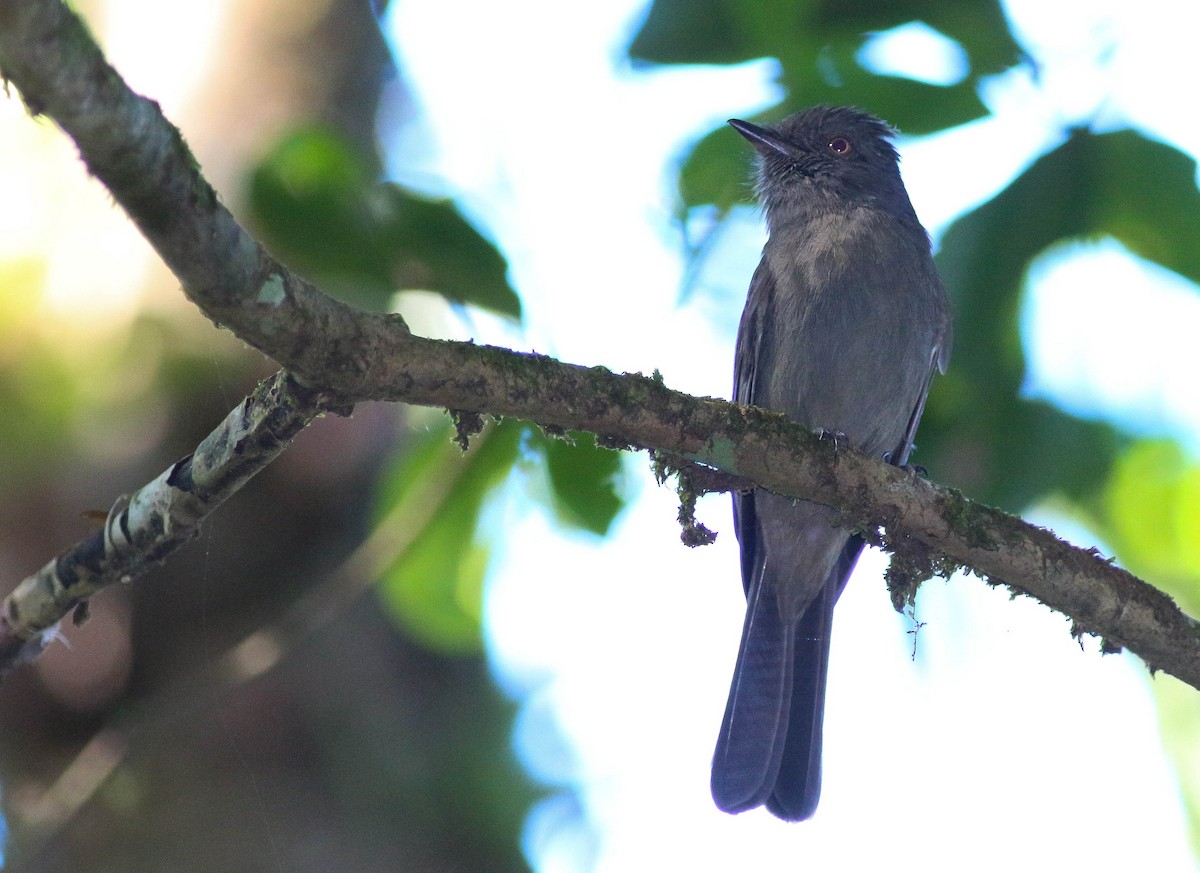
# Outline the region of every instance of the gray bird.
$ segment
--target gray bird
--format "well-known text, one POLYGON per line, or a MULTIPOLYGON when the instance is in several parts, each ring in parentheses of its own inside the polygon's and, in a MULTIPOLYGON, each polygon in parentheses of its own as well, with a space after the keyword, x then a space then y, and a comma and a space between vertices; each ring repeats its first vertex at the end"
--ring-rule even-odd
MULTIPOLYGON (((948 305, 932 260, 929 237, 916 216, 900 176, 890 126, 859 109, 818 106, 792 116, 772 128, 732 119, 729 123, 756 148, 759 161, 757 190, 770 234, 751 284, 736 343, 734 401, 775 410, 899 466, 906 464, 934 371, 945 372, 952 337, 948 305)), ((711 787, 717 807, 733 814, 763 805, 783 820, 803 820, 814 814, 820 794, 822 721, 833 609, 863 546, 862 539, 837 526, 832 509, 759 490, 733 498, 747 611, 731 689, 714 756, 711 787)))

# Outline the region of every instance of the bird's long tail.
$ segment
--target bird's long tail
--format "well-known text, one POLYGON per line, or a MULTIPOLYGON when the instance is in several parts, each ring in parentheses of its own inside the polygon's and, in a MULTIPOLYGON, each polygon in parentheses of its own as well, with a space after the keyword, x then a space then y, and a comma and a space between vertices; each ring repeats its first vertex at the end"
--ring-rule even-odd
POLYGON ((821 787, 821 758, 824 702, 834 607, 863 547, 862 540, 854 536, 845 546, 826 583, 796 623, 782 621, 774 591, 778 590, 764 567, 751 587, 742 639, 730 693, 714 757, 711 787, 716 806, 727 812, 741 812, 766 803, 771 812, 782 819, 795 821, 810 818, 817 806, 821 787))
POLYGON ((760 572, 749 592, 745 624, 729 697, 713 760, 711 788, 717 808, 733 813, 744 811, 766 803, 774 788, 784 753, 793 685, 795 626, 782 621, 776 597, 776 586, 760 572))

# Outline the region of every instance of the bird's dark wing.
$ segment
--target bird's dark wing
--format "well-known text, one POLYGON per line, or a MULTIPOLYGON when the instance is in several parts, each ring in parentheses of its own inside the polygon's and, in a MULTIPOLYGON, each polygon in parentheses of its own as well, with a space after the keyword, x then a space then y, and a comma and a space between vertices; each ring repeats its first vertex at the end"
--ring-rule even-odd
POLYGON ((944 323, 938 340, 931 350, 929 365, 915 407, 910 415, 901 441, 887 456, 888 462, 898 466, 904 466, 914 446, 915 437, 924 409, 933 378, 936 373, 945 373, 948 365, 951 339, 949 318, 944 323))
MULTIPOLYGON (((752 279, 746 307, 743 312, 737 338, 734 366, 733 401, 742 404, 753 404, 761 343, 770 319, 770 311, 775 295, 775 281, 764 259, 759 265, 752 279)), ((733 494, 733 517, 735 534, 740 545, 743 588, 748 596, 757 557, 761 551, 761 546, 756 548, 754 492, 733 494)))
MULTIPOLYGON (((769 570, 765 565, 762 532, 757 519, 756 493, 733 494, 734 526, 740 549, 742 579, 748 605, 729 698, 714 755, 711 788, 716 805, 727 812, 741 812, 764 804, 770 796, 782 758, 792 683, 794 622, 784 622, 776 596, 778 585, 762 575, 769 570)), ((757 372, 764 333, 769 329, 775 282, 764 260, 755 273, 740 324, 735 355, 733 401, 748 404, 754 403, 757 372)))
POLYGON ((757 268, 752 279, 746 305, 741 316, 735 353, 733 401, 742 404, 751 404, 755 403, 757 368, 761 359, 760 348, 770 324, 775 295, 775 280, 765 258, 757 268))
POLYGON ((895 448, 888 452, 885 459, 890 463, 900 467, 906 465, 914 444, 915 437, 924 409, 927 395, 934 373, 939 368, 937 364, 939 349, 935 347, 932 351, 930 365, 915 406, 909 417, 903 436, 895 448))

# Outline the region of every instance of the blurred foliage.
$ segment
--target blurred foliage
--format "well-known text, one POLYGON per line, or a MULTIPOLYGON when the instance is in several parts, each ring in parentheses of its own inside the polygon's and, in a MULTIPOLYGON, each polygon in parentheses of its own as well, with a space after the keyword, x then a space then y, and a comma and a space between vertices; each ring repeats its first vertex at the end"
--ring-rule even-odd
POLYGON ((249 207, 255 227, 280 258, 352 303, 378 311, 388 307, 395 292, 402 290, 433 290, 455 303, 468 303, 519 320, 521 312, 519 299, 507 280, 507 263, 498 250, 467 222, 449 201, 429 200, 391 183, 378 183, 364 160, 336 132, 323 128, 307 128, 285 136, 254 170, 249 187, 249 207))
POLYGON ((452 441, 453 431, 448 424, 430 428, 405 447, 391 470, 383 474, 378 508, 388 525, 405 525, 414 528, 382 577, 381 594, 395 617, 410 634, 437 652, 464 653, 481 650, 484 578, 497 532, 481 528, 481 512, 494 489, 517 467, 525 467, 525 481, 542 479, 549 487, 527 489, 534 501, 546 503, 560 523, 603 536, 624 504, 618 490, 621 467, 621 454, 597 446, 591 434, 575 434, 571 440, 549 437, 525 422, 506 420, 476 435, 465 453, 452 441))
POLYGON ((605 535, 624 502, 616 487, 621 469, 621 456, 618 452, 598 446, 594 434, 573 432, 564 438, 548 437, 541 432, 530 430, 528 446, 544 458, 555 514, 563 524, 574 526, 598 535, 605 535))
POLYGON ((1078 499, 1098 490, 1120 447, 1127 442, 1105 423, 1084 421, 1046 404, 1019 396, 1026 369, 1019 327, 1023 281, 1030 263, 1040 254, 1065 240, 1111 236, 1140 256, 1156 261, 1195 281, 1200 281, 1200 261, 1193 241, 1200 237, 1200 192, 1195 185, 1196 161, 1174 149, 1128 130, 1101 135, 1075 129, 1060 146, 1036 161, 996 197, 955 222, 943 236, 937 262, 955 309, 955 346, 949 378, 936 380, 921 438, 922 455, 972 496, 1018 512, 1046 492, 1058 490, 1078 499))
MULTIPOLYGON (((369 162, 330 129, 310 128, 293 132, 279 142, 252 172, 248 200, 254 221, 274 249, 295 266, 353 303, 377 309, 388 307, 396 290, 419 288, 436 291, 454 303, 467 303, 519 319, 521 302, 506 280, 507 264, 498 251, 465 221, 450 202, 425 200, 394 185, 375 183, 369 162)), ((380 592, 392 615, 409 634, 434 650, 452 655, 481 650, 482 596, 494 533, 480 530, 481 512, 488 497, 519 462, 528 461, 542 468, 547 487, 533 493, 561 523, 597 534, 605 534, 623 503, 614 484, 621 465, 619 454, 596 446, 591 434, 553 440, 527 424, 509 420, 472 439, 471 450, 464 455, 451 443, 449 430, 437 427, 404 447, 402 456, 381 479, 380 517, 395 512, 400 524, 413 525, 412 534, 384 572, 380 592)))
MULTIPOLYGON (((518 706, 499 690, 482 658, 446 657, 420 649, 419 643, 406 643, 406 669, 382 680, 369 675, 382 664, 358 664, 343 673, 348 688, 334 700, 309 704, 306 714, 320 726, 319 734, 333 738, 321 748, 320 771, 342 810, 352 811, 359 828, 346 834, 360 848, 360 867, 383 870, 464 869, 508 871, 529 870, 517 840, 525 815, 541 794, 512 753, 512 722, 518 706), (392 682, 409 689, 408 699, 421 701, 420 708, 396 707, 391 699, 375 699, 371 692, 392 682), (421 835, 398 858, 394 846, 396 839, 385 836, 401 823, 408 832, 421 835), (365 775, 359 763, 365 757, 378 763, 377 771, 365 775), (372 843, 391 864, 370 859, 372 843), (431 861, 430 854, 451 860, 437 868, 431 861)), ((292 670, 295 679, 322 668, 315 663, 323 654, 313 651, 292 670)))
MULTIPOLYGON (((1016 60, 1020 51, 1008 28, 1000 4, 989 0, 794 0, 767 5, 749 0, 655 0, 628 50, 633 59, 658 64, 731 64, 762 57, 777 57, 783 65, 785 81, 800 84, 808 82, 827 49, 857 48, 869 33, 881 31, 916 20, 924 22, 963 45, 972 58, 975 78, 1004 70, 1016 60)), ((863 79, 863 87, 873 95, 869 80, 863 79)))
POLYGON ((1194 581, 1200 578, 1200 464, 1187 456, 1178 444, 1162 440, 1147 440, 1135 444, 1118 459, 1106 486, 1102 504, 1103 517, 1099 521, 1124 564, 1137 574, 1171 588, 1187 610, 1193 614, 1200 612, 1200 593, 1194 581))
POLYGON ((45 264, 36 258, 23 258, 0 263, 0 406, 5 412, 0 418, 0 445, 8 462, 0 466, 0 485, 9 486, 36 478, 43 464, 50 463, 70 442, 70 424, 80 387, 71 369, 52 345, 41 340, 34 329, 39 313, 45 278, 45 264))
POLYGON ((407 509, 398 515, 416 528, 407 546, 401 550, 381 580, 381 595, 403 627, 433 649, 450 653, 476 651, 481 647, 483 580, 488 558, 488 540, 476 535, 484 498, 507 475, 516 460, 522 427, 515 421, 492 427, 473 439, 471 449, 465 454, 452 442, 449 427, 431 429, 405 449, 393 471, 383 475, 380 508, 389 513, 403 500, 407 509))
MULTIPOLYGON (((1020 323, 1027 271, 1034 258, 1068 241, 1112 237, 1132 252, 1200 283, 1200 200, 1194 158, 1131 130, 1102 134, 1075 128, 995 197, 953 223, 942 238, 937 260, 955 312, 955 346, 948 375, 935 380, 918 439, 920 461, 937 481, 962 488, 968 496, 1018 512, 1039 501, 1050 501, 1084 519, 1131 569, 1177 596, 1194 613, 1200 610, 1200 465, 1175 442, 1137 437, 1101 420, 1085 420, 1046 402, 1022 396, 1027 367, 1020 323)), ((795 0, 768 5, 742 0, 655 0, 629 51, 636 60, 661 64, 730 64, 763 57, 778 59, 784 100, 762 115, 773 120, 815 103, 854 104, 881 115, 909 135, 941 131, 984 114, 977 96, 980 79, 1022 62, 1035 66, 1015 41, 997 1, 891 0, 887 2, 795 0), (959 43, 970 64, 964 80, 944 87, 870 73, 858 63, 858 52, 873 33, 917 20, 959 43)), ((679 211, 683 222, 697 209, 722 218, 748 195, 746 145, 724 125, 696 143, 679 168, 679 211)), ((1175 694, 1159 694, 1166 746, 1175 757, 1193 823, 1200 822, 1200 770, 1194 755, 1200 720, 1192 689, 1184 706, 1175 694)))
POLYGON ((1185 809, 1193 853, 1200 856, 1200 743, 1196 743, 1196 690, 1173 677, 1160 674, 1151 686, 1158 709, 1159 723, 1166 751, 1175 768, 1185 809))
MULTIPOLYGON (((445 669, 463 659, 473 664, 482 650, 483 584, 499 537, 489 522, 508 482, 524 483, 533 502, 543 505, 562 525, 597 535, 605 534, 623 505, 620 454, 597 446, 589 433, 551 438, 530 424, 513 420, 490 425, 473 437, 465 454, 454 444, 449 423, 410 432, 393 461, 377 476, 373 524, 402 532, 390 542, 393 553, 380 556, 379 600, 406 638, 426 650, 445 669)), ((454 304, 466 304, 520 320, 522 303, 508 281, 505 257, 447 201, 434 201, 379 180, 374 156, 332 128, 311 126, 294 130, 275 144, 248 175, 247 208, 255 230, 277 255, 327 290, 358 306, 378 310, 390 308, 396 291, 416 289, 436 292, 454 304)), ((471 719, 455 721, 453 713, 426 713, 398 735, 431 730, 429 749, 417 760, 397 762, 401 770, 380 781, 383 792, 423 774, 429 779, 428 797, 445 801, 410 810, 415 829, 433 835, 446 826, 461 828, 463 811, 472 809, 479 820, 470 828, 490 839, 515 832, 532 794, 516 792, 507 744, 492 743, 497 726, 508 732, 507 712, 476 711, 471 719), (490 791, 498 796, 464 804, 463 791, 490 791), (437 748, 452 750, 453 768, 438 756, 437 748), (463 754, 474 742, 478 755, 463 754)), ((512 861, 495 854, 497 869, 513 868, 512 861)), ((410 795, 388 801, 391 814, 410 795)))
MULTIPOLYGON (((780 84, 787 95, 782 103, 762 114, 764 118, 779 118, 818 103, 853 104, 868 108, 910 134, 928 133, 976 119, 987 112, 978 95, 979 78, 1007 69, 1021 56, 998 3, 987 0, 909 0, 826 2, 803 0, 766 4, 745 0, 656 0, 628 50, 634 61, 661 64, 731 64, 767 57, 780 61, 780 84), (938 86, 900 77, 874 75, 859 63, 856 56, 872 35, 916 20, 923 21, 964 47, 970 62, 969 74, 953 85, 938 86)), ((700 205, 714 205, 722 215, 746 197, 744 141, 732 130, 723 126, 702 139, 687 157, 680 172, 681 207, 684 211, 700 205)))
MULTIPOLYGON (((352 302, 377 309, 387 307, 397 290, 419 288, 436 291, 454 303, 466 303, 519 319, 521 301, 506 280, 507 265, 502 255, 463 219, 450 202, 426 200, 391 184, 375 183, 369 162, 331 130, 311 128, 295 131, 281 140, 252 172, 249 190, 251 215, 273 248, 291 263, 352 302)), ((405 447, 403 455, 382 478, 380 513, 397 512, 404 524, 416 524, 411 537, 393 560, 382 578, 381 594, 402 628, 437 652, 458 653, 478 651, 481 645, 482 595, 492 532, 478 530, 483 503, 521 459, 532 459, 544 469, 549 486, 537 494, 563 524, 603 535, 623 504, 614 485, 621 463, 617 453, 596 447, 593 436, 580 434, 573 439, 550 439, 529 425, 511 420, 477 435, 465 456, 451 444, 448 429, 436 428, 405 447)))
POLYGON ((195 391, 211 386, 216 363, 235 342, 190 342, 176 325, 155 314, 137 314, 128 322, 117 320, 97 324, 65 307, 57 308, 47 299, 47 263, 42 257, 26 256, 0 262, 0 406, 5 412, 0 421, 0 492, 13 500, 26 488, 36 489, 66 465, 101 459, 115 466, 151 449, 165 429, 165 420, 212 415, 214 408, 195 409, 195 391))

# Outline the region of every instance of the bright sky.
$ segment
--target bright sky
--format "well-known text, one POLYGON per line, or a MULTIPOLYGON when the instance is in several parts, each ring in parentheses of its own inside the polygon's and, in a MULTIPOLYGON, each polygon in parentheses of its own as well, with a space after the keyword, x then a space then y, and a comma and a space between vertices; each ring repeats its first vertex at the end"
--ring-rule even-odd
MULTIPOLYGON (((489 591, 488 633, 499 681, 525 699, 515 744, 533 773, 564 790, 532 813, 525 849, 539 871, 792 869, 922 871, 1076 867, 1193 870, 1171 768, 1162 756, 1146 674, 1137 660, 1080 650, 1063 618, 968 579, 926 585, 919 603, 918 659, 912 660, 912 623, 891 611, 881 579, 882 558, 867 556, 839 606, 827 700, 824 795, 814 821, 785 825, 761 811, 733 817, 715 811, 708 794, 709 763, 732 668, 743 610, 727 497, 702 501, 701 518, 722 534, 716 545, 691 552, 679 544, 672 493, 652 485, 644 458, 635 458, 636 500, 607 541, 567 536, 511 499, 492 508, 503 552, 489 591)), ((733 334, 763 233, 751 211, 731 230, 696 290, 680 303, 683 263, 671 216, 671 157, 716 123, 772 105, 771 64, 632 72, 621 55, 645 5, 642 0, 566 5, 549 0, 406 0, 393 4, 391 26, 423 117, 393 151, 396 177, 456 194, 504 246, 526 306, 526 332, 517 337, 483 317, 455 334, 536 349, 574 362, 646 372, 659 368, 672 388, 724 397, 730 388, 733 334)), ((1189 82, 1200 8, 1183 0, 1140 3, 1022 0, 1008 4, 1026 45, 1044 64, 1038 81, 1019 71, 990 82, 984 94, 995 117, 926 140, 902 142, 904 172, 917 209, 936 236, 956 214, 984 200, 1098 106, 1111 127, 1130 119, 1184 148, 1200 149, 1200 127, 1164 83, 1189 82)), ((1180 435, 1200 433, 1194 384, 1171 374, 1200 372, 1193 338, 1200 333, 1200 303, 1190 287, 1101 243, 1045 258, 1026 318, 1033 368, 1029 390, 1180 435)), ((939 62, 912 72, 943 81, 956 76, 954 52, 921 51, 939 62)), ((894 66, 912 55, 901 39, 872 49, 871 63, 894 66)))

